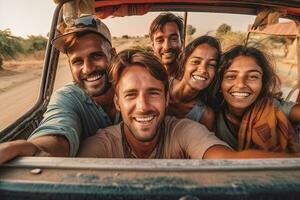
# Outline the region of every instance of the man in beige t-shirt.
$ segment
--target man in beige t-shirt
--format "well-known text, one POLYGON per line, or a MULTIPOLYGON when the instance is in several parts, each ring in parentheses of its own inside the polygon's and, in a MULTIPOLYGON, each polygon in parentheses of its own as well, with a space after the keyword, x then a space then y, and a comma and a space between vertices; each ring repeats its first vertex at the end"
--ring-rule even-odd
POLYGON ((202 124, 186 119, 177 119, 173 117, 165 117, 165 111, 168 104, 168 76, 166 70, 157 58, 151 54, 137 50, 126 50, 119 53, 115 58, 109 72, 110 78, 115 89, 115 93, 114 102, 117 108, 121 113, 123 120, 121 124, 109 127, 101 130, 95 135, 86 139, 83 143, 79 151, 79 156, 84 157, 119 158, 194 158, 202 159, 227 158, 247 158, 270 157, 285 157, 292 156, 284 153, 274 153, 255 150, 246 150, 239 152, 234 151, 226 144, 209 131, 202 124))
MULTIPOLYGON (((215 137, 214 133, 208 131, 206 127, 196 122, 186 119, 177 119, 173 117, 166 116, 159 132, 160 134, 160 139, 149 156, 146 158, 166 158, 170 159, 181 158, 202 158, 207 149, 215 145, 222 145, 226 146, 228 145, 215 137)), ((94 153, 88 156, 106 158, 139 158, 131 148, 125 137, 123 135, 121 130, 125 128, 122 122, 121 124, 109 127, 104 129, 100 129, 95 136, 88 138, 84 143, 89 151, 94 153)), ((82 151, 81 153, 83 156, 86 151, 82 151)))

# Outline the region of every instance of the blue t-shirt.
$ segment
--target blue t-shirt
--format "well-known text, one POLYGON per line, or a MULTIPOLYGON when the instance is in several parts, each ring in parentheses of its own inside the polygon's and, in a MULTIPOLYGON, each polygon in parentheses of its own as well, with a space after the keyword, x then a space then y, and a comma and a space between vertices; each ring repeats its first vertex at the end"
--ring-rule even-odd
POLYGON ((37 129, 33 131, 29 138, 33 138, 46 135, 60 135, 65 136, 69 143, 70 147, 70 156, 75 156, 79 148, 80 142, 84 139, 89 136, 94 135, 99 128, 104 128, 111 125, 116 124, 120 121, 120 115, 118 112, 114 121, 111 120, 106 112, 98 105, 79 87, 73 83, 69 83, 55 92, 51 98, 47 110, 44 114, 43 119, 37 129))
POLYGON ((194 121, 199 122, 203 115, 205 109, 205 105, 203 104, 201 100, 199 100, 195 106, 189 111, 190 112, 186 114, 186 118, 190 119, 194 121))

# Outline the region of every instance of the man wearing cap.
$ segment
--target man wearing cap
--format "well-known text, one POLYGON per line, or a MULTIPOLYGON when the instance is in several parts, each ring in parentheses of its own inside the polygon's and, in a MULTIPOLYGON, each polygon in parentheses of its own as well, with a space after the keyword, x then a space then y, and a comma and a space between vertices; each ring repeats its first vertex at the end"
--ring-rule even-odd
POLYGON ((166 69, 168 73, 169 77, 175 77, 178 69, 178 63, 177 59, 182 49, 183 41, 183 21, 181 17, 177 16, 172 13, 162 13, 156 17, 153 21, 150 26, 149 35, 152 42, 152 47, 154 52, 156 56, 160 58, 161 61, 166 69))
POLYGON ((66 85, 55 92, 51 98, 43 119, 39 126, 30 136, 28 141, 20 140, 4 143, 0 145, 0 163, 4 162, 19 155, 27 156, 36 155, 67 156, 75 156, 78 150, 81 140, 96 133, 97 130, 119 122, 119 114, 116 110, 112 100, 114 92, 108 79, 106 71, 114 51, 111 45, 111 35, 106 25, 93 15, 88 15, 76 19, 71 27, 63 27, 62 34, 55 38, 52 42, 55 48, 68 56, 70 68, 73 78, 73 82, 66 85))

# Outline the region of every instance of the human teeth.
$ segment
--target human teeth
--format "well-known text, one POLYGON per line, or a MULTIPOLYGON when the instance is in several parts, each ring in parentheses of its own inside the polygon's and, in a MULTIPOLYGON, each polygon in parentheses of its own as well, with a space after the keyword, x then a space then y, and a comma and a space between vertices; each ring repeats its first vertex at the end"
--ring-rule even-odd
POLYGON ((135 121, 142 122, 150 122, 153 118, 154 120, 154 116, 151 116, 147 117, 138 117, 134 118, 137 120, 135 121))
POLYGON ((206 80, 206 78, 201 76, 196 75, 192 75, 193 78, 197 80, 202 80, 202 81, 206 80))
POLYGON ((250 95, 249 93, 243 92, 234 92, 230 94, 233 96, 242 97, 246 97, 250 95))
POLYGON ((168 56, 172 56, 172 53, 170 51, 169 53, 165 53, 162 55, 168 56))
POLYGON ((101 77, 98 73, 97 75, 92 75, 87 77, 86 80, 89 81, 93 81, 97 80, 101 77))

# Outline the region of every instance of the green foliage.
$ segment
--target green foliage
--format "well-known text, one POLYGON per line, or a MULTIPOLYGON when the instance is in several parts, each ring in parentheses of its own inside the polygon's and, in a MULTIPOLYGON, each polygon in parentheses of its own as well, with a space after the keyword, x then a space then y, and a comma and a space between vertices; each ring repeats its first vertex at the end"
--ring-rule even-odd
POLYGON ((40 35, 38 36, 31 35, 26 39, 20 37, 16 37, 12 35, 10 29, 6 29, 4 30, 0 30, 0 56, 2 56, 4 60, 5 59, 13 59, 17 57, 18 55, 23 54, 34 53, 38 51, 42 51, 46 49, 47 42, 47 38, 44 37, 40 35))
POLYGON ((219 36, 225 34, 229 32, 231 32, 231 26, 230 26, 226 24, 223 24, 219 26, 216 32, 216 35, 219 36))
POLYGON ((191 25, 187 25, 186 33, 188 36, 192 36, 196 31, 196 28, 191 25))
POLYGON ((33 53, 37 51, 41 51, 46 49, 48 39, 43 36, 39 35, 38 36, 30 35, 24 42, 24 47, 26 52, 29 53, 33 53))
POLYGON ((0 55, 4 58, 15 58, 18 54, 23 53, 24 53, 24 49, 22 45, 22 38, 12 36, 11 33, 10 29, 6 29, 4 30, 0 30, 0 55))

